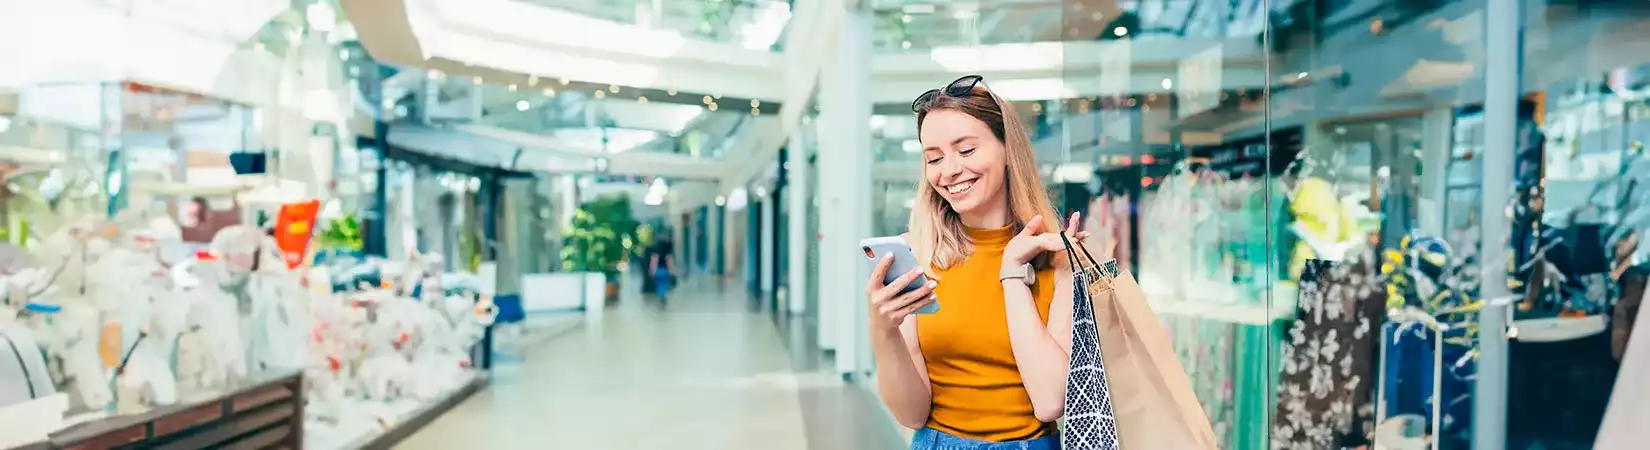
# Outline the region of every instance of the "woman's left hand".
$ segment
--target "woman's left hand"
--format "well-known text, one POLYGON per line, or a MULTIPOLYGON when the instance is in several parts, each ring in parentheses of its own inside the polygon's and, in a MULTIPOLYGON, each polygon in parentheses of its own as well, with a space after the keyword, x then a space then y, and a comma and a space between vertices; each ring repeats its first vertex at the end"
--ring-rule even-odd
MULTIPOLYGON (((1002 264, 1004 268, 1017 268, 1029 262, 1037 256, 1045 252, 1058 252, 1065 251, 1066 247, 1061 238, 1056 232, 1045 232, 1046 225, 1042 215, 1037 215, 1032 218, 1023 230, 1006 244, 1002 264)), ((1080 241, 1086 237, 1088 233, 1079 231, 1080 225, 1080 213, 1074 212, 1070 217, 1064 231, 1068 239, 1080 241)))

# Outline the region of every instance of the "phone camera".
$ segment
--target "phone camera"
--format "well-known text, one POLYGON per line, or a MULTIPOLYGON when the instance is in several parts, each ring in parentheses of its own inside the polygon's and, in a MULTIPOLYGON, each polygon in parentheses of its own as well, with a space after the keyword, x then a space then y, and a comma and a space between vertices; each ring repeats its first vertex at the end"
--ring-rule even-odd
POLYGON ((862 247, 862 250, 867 259, 875 259, 875 255, 871 248, 867 247, 862 247))

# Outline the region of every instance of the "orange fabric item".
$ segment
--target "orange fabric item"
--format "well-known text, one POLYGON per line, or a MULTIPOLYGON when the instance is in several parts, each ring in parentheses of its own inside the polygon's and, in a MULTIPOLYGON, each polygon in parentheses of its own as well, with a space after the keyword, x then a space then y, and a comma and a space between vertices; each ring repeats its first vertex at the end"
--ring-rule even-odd
POLYGON ((307 247, 311 239, 314 223, 319 211, 320 202, 316 199, 303 202, 286 204, 281 207, 274 229, 274 238, 285 262, 289 269, 295 269, 301 265, 307 252, 307 247))
POLYGON ((104 324, 100 331, 98 346, 98 352, 104 368, 109 369, 115 368, 120 362, 124 354, 123 341, 123 334, 121 325, 115 321, 109 321, 104 324))
MULTIPOLYGON (((1029 439, 1055 434, 1055 424, 1041 422, 1034 415, 1031 401, 1023 385, 1010 343, 1003 289, 999 280, 1003 250, 1014 233, 1010 228, 967 231, 974 245, 972 254, 962 263, 945 270, 935 270, 938 277, 935 291, 941 307, 936 314, 916 315, 918 339, 931 383, 932 405, 927 426, 952 435, 994 442, 1029 439)), ((1054 271, 1050 269, 1038 271, 1032 291, 1038 313, 1045 324, 1054 294, 1054 271)))

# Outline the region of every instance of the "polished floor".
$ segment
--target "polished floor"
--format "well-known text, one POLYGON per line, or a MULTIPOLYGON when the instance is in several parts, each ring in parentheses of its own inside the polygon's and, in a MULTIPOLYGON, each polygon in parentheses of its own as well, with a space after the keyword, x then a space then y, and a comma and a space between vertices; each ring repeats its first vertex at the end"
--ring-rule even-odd
POLYGON ((701 275, 686 280, 665 306, 630 289, 598 318, 589 316, 521 346, 497 364, 491 385, 397 446, 406 449, 490 449, 875 450, 904 448, 902 434, 865 388, 844 383, 839 375, 820 370, 830 364, 813 344, 811 325, 772 314, 748 295, 739 283, 701 275))

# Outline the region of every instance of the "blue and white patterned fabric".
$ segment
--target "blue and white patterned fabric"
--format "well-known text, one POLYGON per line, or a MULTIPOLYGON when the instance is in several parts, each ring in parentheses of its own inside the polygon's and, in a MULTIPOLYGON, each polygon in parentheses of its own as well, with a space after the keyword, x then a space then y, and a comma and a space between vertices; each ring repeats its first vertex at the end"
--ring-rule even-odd
MULTIPOLYGON (((1072 349, 1070 357, 1061 441, 1064 448, 1091 450, 1121 450, 1119 437, 1100 346, 1097 324, 1090 299, 1090 283, 1104 280, 1090 280, 1098 275, 1078 269, 1084 267, 1078 260, 1071 243, 1067 240, 1065 244, 1073 272, 1073 306, 1072 349)), ((1112 273, 1115 273, 1115 262, 1109 262, 1112 273)), ((1094 264, 1097 270, 1107 270, 1094 264)))

